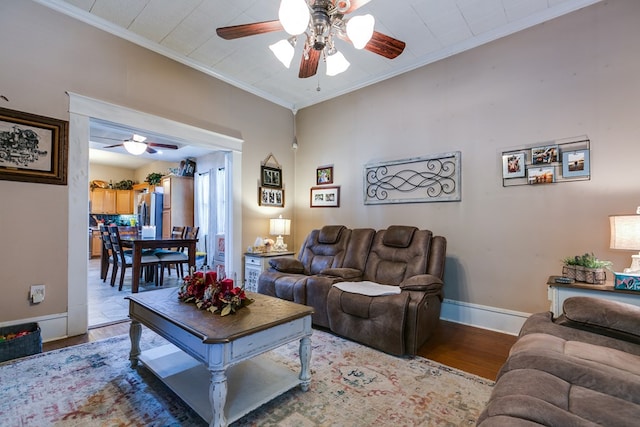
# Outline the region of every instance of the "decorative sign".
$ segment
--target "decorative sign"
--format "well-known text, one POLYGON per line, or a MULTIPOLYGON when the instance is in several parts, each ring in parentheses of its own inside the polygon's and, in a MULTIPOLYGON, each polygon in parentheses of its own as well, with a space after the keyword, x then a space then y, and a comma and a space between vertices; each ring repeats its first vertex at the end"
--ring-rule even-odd
POLYGON ((364 205, 375 204, 386 204, 461 201, 461 152, 457 151, 429 156, 365 165, 364 174, 364 205))

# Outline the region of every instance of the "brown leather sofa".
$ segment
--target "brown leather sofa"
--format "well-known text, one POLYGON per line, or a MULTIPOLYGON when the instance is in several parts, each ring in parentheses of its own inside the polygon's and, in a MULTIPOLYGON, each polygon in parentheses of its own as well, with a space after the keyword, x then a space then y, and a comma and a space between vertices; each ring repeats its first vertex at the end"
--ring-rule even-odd
POLYGON ((490 399, 476 423, 481 427, 526 426, 637 426, 640 419, 640 308, 627 304, 591 297, 572 297, 564 301, 563 315, 554 319, 551 312, 533 314, 525 322, 505 364, 500 371, 490 399))
POLYGON ((343 226, 327 226, 311 232, 302 246, 297 259, 275 259, 270 261, 271 268, 259 276, 257 292, 312 306, 314 310, 313 324, 331 329, 338 334, 389 353, 401 355, 415 355, 418 349, 430 336, 439 318, 443 292, 443 281, 446 252, 446 239, 441 236, 433 236, 431 231, 419 230, 415 227, 394 225, 379 231, 367 228, 351 230, 343 226), (340 282, 359 282, 393 286, 396 293, 392 295, 370 296, 338 289, 334 285, 340 282))

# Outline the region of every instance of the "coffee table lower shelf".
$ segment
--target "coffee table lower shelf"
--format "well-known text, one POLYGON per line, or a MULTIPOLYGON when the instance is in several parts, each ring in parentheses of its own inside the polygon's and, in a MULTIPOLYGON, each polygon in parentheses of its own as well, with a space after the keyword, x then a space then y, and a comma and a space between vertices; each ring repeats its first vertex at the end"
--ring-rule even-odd
MULTIPOLYGON (((228 386, 226 404, 224 410, 229 424, 245 415, 276 397, 300 384, 299 374, 286 367, 273 362, 265 355, 260 355, 226 368, 228 386)), ((137 358, 142 363, 197 413, 201 417, 209 423, 212 419, 212 411, 209 399, 209 388, 211 375, 205 366, 171 343, 163 346, 144 351, 137 358)))

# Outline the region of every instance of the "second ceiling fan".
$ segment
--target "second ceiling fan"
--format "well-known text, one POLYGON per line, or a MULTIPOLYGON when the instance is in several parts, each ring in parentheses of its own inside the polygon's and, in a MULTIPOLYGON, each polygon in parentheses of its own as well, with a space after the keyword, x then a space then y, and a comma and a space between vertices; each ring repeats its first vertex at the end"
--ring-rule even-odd
POLYGON ((349 63, 335 47, 335 37, 351 43, 358 49, 364 49, 389 59, 394 59, 402 53, 405 47, 404 42, 373 30, 375 19, 370 15, 363 15, 344 18, 347 14, 351 13, 368 3, 371 0, 282 0, 279 9, 279 20, 268 21, 217 28, 216 32, 219 36, 227 40, 272 32, 285 31, 292 36, 270 46, 277 58, 288 68, 293 57, 298 35, 305 33, 306 37, 299 72, 299 78, 307 78, 316 74, 320 58, 323 54, 327 64, 327 74, 333 76, 348 69, 349 63))
POLYGON ((157 152, 153 147, 175 150, 179 148, 177 145, 169 144, 158 143, 146 141, 147 138, 141 135, 133 134, 131 138, 122 141, 122 143, 108 146, 104 147, 106 149, 122 146, 131 154, 138 155, 145 153, 153 154, 157 152))

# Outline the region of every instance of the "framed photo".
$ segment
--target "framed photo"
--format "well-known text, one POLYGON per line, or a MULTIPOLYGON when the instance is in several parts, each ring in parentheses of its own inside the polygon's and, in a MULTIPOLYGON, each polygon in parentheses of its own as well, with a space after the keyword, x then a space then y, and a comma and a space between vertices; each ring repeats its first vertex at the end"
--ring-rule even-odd
POLYGON ((263 187, 282 188, 282 170, 278 168, 274 168, 266 166, 261 166, 261 184, 263 187))
POLYGON ((332 187, 312 187, 310 190, 310 207, 340 207, 340 186, 334 186, 332 187))
POLYGON ((503 178, 518 178, 525 177, 526 166, 525 162, 526 158, 525 152, 514 153, 506 154, 502 156, 503 168, 503 178))
POLYGON ((584 150, 580 150, 565 152, 563 152, 563 177, 567 177, 590 176, 589 150, 584 150))
POLYGON ((67 185, 68 128, 68 122, 22 112, 0 108, 0 179, 5 180, 29 182, 48 184, 67 185))
POLYGON ((558 145, 549 145, 551 146, 546 146, 534 148, 531 149, 531 165, 545 164, 549 164, 554 163, 559 161, 559 149, 558 145))
POLYGON ((555 176, 553 167, 544 167, 540 168, 530 168, 527 170, 528 174, 528 180, 529 184, 547 184, 555 182, 555 176))
POLYGON ((319 185, 332 184, 334 179, 333 178, 333 166, 323 166, 318 168, 317 167, 316 176, 316 184, 319 185))
POLYGON ((284 189, 279 189, 264 187, 259 187, 258 201, 258 205, 263 206, 284 207, 284 189))

